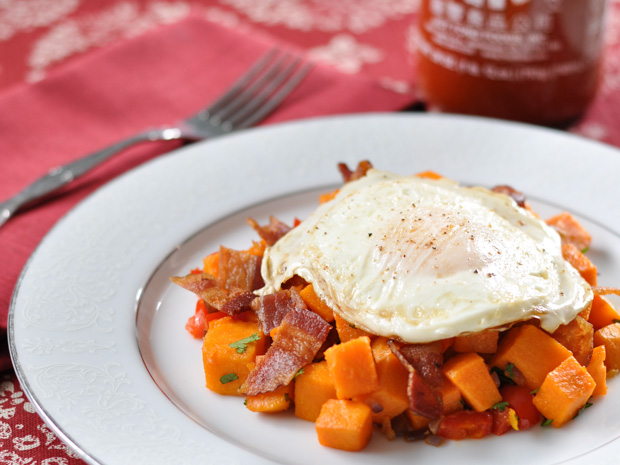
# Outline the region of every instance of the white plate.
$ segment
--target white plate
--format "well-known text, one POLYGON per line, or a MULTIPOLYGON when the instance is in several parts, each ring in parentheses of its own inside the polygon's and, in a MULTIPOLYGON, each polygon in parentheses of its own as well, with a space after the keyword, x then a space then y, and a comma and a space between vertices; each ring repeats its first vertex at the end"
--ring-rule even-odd
POLYGON ((592 232, 595 241, 589 253, 599 266, 601 285, 620 284, 620 152, 609 147, 555 131, 490 120, 436 115, 377 114, 312 120, 259 129, 187 147, 128 173, 96 192, 57 224, 33 254, 19 281, 10 310, 10 347, 19 379, 38 411, 57 433, 90 463, 105 464, 315 464, 358 464, 431 462, 471 464, 492 463, 615 463, 620 450, 620 380, 610 380, 609 394, 563 429, 542 428, 474 441, 451 442, 437 449, 421 443, 387 442, 378 432, 363 453, 348 453, 319 447, 313 425, 289 414, 261 415, 246 411, 241 398, 218 396, 204 389, 199 340, 192 339, 184 330, 184 322, 193 312, 195 297, 169 283, 168 277, 201 265, 201 258, 222 244, 245 249, 256 235, 244 222, 250 216, 264 223, 271 213, 285 221, 305 216, 315 207, 317 194, 341 183, 336 163, 342 161, 353 167, 360 159, 370 159, 376 167, 402 174, 432 169, 464 183, 487 185, 508 184, 525 192, 544 217, 564 209, 574 212, 592 232))

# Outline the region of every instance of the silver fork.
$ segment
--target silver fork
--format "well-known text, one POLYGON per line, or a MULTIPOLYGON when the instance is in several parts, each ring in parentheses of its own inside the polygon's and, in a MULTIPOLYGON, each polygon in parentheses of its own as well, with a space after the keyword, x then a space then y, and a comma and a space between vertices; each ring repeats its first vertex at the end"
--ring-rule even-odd
POLYGON ((172 126, 147 129, 101 150, 64 165, 56 167, 17 194, 0 204, 0 227, 21 208, 52 193, 91 170, 116 154, 129 147, 142 142, 181 139, 191 141, 196 141, 225 134, 255 125, 271 113, 297 86, 311 69, 311 64, 278 49, 272 49, 263 56, 218 99, 210 105, 196 114, 172 126))

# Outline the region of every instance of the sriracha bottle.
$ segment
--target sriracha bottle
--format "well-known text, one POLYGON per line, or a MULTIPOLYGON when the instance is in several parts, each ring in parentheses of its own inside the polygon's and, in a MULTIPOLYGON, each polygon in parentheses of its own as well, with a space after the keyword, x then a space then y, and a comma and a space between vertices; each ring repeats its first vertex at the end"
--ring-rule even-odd
POLYGON ((431 106, 446 112, 480 115, 553 126, 562 126, 571 123, 581 115, 595 95, 601 70, 601 58, 606 0, 422 0, 417 31, 417 64, 421 90, 431 106))

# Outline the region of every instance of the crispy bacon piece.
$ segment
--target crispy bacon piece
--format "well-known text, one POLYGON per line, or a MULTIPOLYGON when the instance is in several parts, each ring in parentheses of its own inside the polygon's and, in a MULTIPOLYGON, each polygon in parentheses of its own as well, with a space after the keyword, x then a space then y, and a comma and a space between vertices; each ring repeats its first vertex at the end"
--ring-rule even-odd
POLYGON ((282 283, 282 288, 285 289, 297 288, 299 290, 303 289, 309 283, 297 275, 295 275, 286 281, 287 282, 282 283))
POLYGON ((507 195, 513 199, 521 208, 526 208, 526 199, 525 195, 521 192, 507 185, 500 185, 492 188, 491 190, 494 192, 503 194, 507 195))
POLYGON ((416 369, 410 369, 408 383, 408 394, 411 410, 418 414, 432 419, 437 418, 442 414, 443 409, 440 394, 430 387, 426 381, 422 377, 416 369))
POLYGON ((315 356, 315 361, 324 359, 324 352, 332 346, 341 342, 339 336, 337 329, 334 324, 330 330, 323 344, 315 356))
POLYGON ((343 178, 344 184, 361 178, 366 175, 367 171, 373 167, 370 161, 365 160, 360 162, 359 162, 357 167, 355 171, 351 171, 345 163, 339 163, 338 168, 343 178))
POLYGON ((217 310, 233 315, 245 308, 247 308, 256 296, 251 292, 236 288, 226 290, 220 287, 218 279, 207 273, 191 273, 183 277, 171 277, 172 282, 194 293, 204 300, 209 305, 217 310))
MULTIPOLYGON (((404 357, 420 374, 425 381, 430 386, 434 388, 442 388, 444 378, 442 369, 443 367, 443 347, 440 341, 430 343, 422 344, 408 344, 399 346, 399 351, 404 357)), ((391 343, 392 351, 396 343, 391 343)))
POLYGON ((270 215, 270 224, 261 227, 254 219, 248 218, 246 221, 258 234, 265 241, 268 246, 272 246, 283 236, 292 229, 292 228, 274 217, 270 215))
POLYGON ((274 328, 280 325, 285 316, 292 310, 296 308, 305 308, 307 307, 297 291, 294 288, 289 290, 281 290, 274 293, 259 297, 252 303, 252 308, 258 316, 262 332, 267 335, 274 328))
POLYGON ((214 276, 208 273, 200 272, 192 272, 184 277, 176 277, 174 276, 170 278, 172 282, 198 295, 209 292, 213 289, 219 287, 218 279, 214 276))
POLYGON ((281 385, 286 385, 291 382, 300 369, 311 363, 329 333, 331 326, 315 313, 305 308, 295 308, 286 314, 281 324, 278 332, 273 342, 264 357, 260 359, 240 389, 243 394, 252 395, 272 391, 281 385))
POLYGON ((243 251, 239 251, 220 246, 219 253, 219 275, 220 287, 227 289, 237 288, 247 291, 253 291, 264 286, 264 282, 260 272, 262 257, 243 251))
POLYGON ((440 417, 443 412, 441 397, 439 390, 443 384, 443 375, 442 371, 443 361, 443 355, 441 341, 427 344, 412 344, 402 345, 392 340, 388 343, 393 352, 409 372, 408 387, 408 393, 410 409, 422 416, 433 419, 440 417))
POLYGON ((218 279, 213 275, 206 273, 191 273, 183 277, 170 277, 171 281, 183 288, 192 292, 202 298, 208 304, 218 309, 221 307, 228 295, 224 290, 220 288, 218 279))
POLYGON ((229 292, 228 297, 219 309, 219 310, 232 316, 250 307, 251 303, 256 297, 252 292, 246 291, 239 289, 233 289, 229 292))
POLYGON ((592 290, 595 295, 608 295, 612 294, 619 295, 620 297, 620 288, 609 287, 599 286, 594 286, 593 285, 592 290))

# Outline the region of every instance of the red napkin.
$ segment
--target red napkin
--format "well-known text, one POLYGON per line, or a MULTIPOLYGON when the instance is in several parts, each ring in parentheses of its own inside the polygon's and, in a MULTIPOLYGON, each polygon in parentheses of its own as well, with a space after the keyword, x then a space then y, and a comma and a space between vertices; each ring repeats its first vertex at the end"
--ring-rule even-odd
MULTIPOLYGON (((260 56, 274 44, 268 38, 250 37, 197 18, 191 18, 74 61, 38 84, 15 88, 0 96, 0 200, 6 199, 46 172, 50 167, 70 161, 147 127, 173 122, 195 112, 217 97, 260 56)), ((6 322, 11 295, 21 270, 36 246, 52 225, 81 199, 115 176, 149 159, 175 148, 179 143, 149 143, 126 151, 68 187, 52 201, 19 214, 0 229, 0 244, 3 271, 0 275, 0 342, 5 341, 6 322)), ((393 93, 360 76, 345 75, 326 67, 316 66, 302 84, 264 124, 315 116, 345 113, 398 110, 410 104, 413 97, 393 93)), ((6 351, 0 357, 0 371, 11 367, 6 351)))

